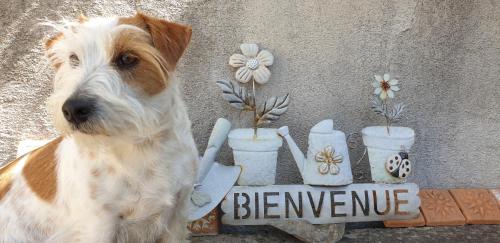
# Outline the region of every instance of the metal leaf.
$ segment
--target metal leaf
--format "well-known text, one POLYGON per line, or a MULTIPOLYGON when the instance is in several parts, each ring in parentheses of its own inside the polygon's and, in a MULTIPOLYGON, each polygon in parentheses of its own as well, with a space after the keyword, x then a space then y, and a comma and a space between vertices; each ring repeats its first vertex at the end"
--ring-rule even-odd
POLYGON ((371 102, 371 109, 377 114, 383 115, 385 116, 387 115, 386 112, 385 106, 381 100, 376 96, 373 96, 371 102))
POLYGON ((205 192, 199 191, 195 189, 192 193, 191 196, 191 200, 196 206, 201 207, 211 202, 211 198, 209 194, 205 192))
POLYGON ((279 117, 287 111, 290 100, 289 98, 289 94, 286 94, 286 95, 278 97, 272 97, 267 100, 260 108, 256 118, 257 120, 257 126, 264 124, 267 124, 273 121, 275 121, 279 119, 279 117))
POLYGON ((406 107, 403 103, 399 103, 394 105, 391 112, 390 117, 391 122, 397 122, 401 120, 404 116, 403 117, 403 113, 406 107))
POLYGON ((229 81, 224 80, 220 80, 215 83, 222 89, 223 94, 223 98, 229 102, 231 106, 241 110, 245 110, 249 111, 253 110, 253 106, 251 101, 251 97, 248 93, 245 88, 240 86, 236 83, 229 81))

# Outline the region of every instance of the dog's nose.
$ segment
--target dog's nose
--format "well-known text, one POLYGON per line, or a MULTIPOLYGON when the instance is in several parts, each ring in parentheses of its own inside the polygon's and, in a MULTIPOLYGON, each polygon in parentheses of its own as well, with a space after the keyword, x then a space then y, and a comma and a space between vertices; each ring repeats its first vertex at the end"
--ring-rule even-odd
POLYGON ((77 125, 87 121, 89 117, 91 117, 94 111, 95 107, 95 101, 88 99, 69 99, 62 105, 62 111, 66 120, 71 123, 77 125))

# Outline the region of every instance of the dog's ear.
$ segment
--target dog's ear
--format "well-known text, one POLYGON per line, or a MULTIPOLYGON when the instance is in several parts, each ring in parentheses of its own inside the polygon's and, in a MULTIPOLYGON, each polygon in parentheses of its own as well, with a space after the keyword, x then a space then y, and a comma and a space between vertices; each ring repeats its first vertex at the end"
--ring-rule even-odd
POLYGON ((171 22, 146 15, 142 13, 138 13, 133 17, 121 19, 120 23, 135 25, 149 32, 152 38, 153 44, 161 53, 167 64, 168 70, 173 71, 175 68, 180 58, 183 54, 191 38, 192 31, 191 27, 171 22))

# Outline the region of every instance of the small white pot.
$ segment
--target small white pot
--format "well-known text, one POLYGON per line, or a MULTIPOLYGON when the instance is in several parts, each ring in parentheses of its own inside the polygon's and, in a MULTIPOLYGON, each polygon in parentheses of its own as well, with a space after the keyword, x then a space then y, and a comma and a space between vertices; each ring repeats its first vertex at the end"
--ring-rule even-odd
POLYGON ((257 135, 255 138, 253 129, 236 129, 231 131, 228 136, 228 144, 233 149, 233 153, 235 165, 240 165, 242 170, 238 181, 238 185, 271 185, 275 184, 277 158, 278 156, 278 150, 282 145, 282 139, 277 133, 277 129, 262 128, 257 129, 257 135))
POLYGON ((414 142, 414 138, 415 134, 413 129, 405 127, 390 127, 388 134, 386 126, 370 126, 372 127, 367 127, 362 130, 363 141, 368 150, 368 154, 371 170, 372 181, 379 183, 402 183, 406 181, 406 178, 400 178, 392 176, 387 170, 385 164, 388 158, 393 155, 401 152, 402 148, 409 151, 414 142))

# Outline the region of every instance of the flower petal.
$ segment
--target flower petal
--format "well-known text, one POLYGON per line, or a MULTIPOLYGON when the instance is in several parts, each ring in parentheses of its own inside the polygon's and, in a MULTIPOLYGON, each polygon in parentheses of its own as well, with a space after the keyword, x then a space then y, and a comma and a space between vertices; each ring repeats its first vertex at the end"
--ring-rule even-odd
POLYGON ((378 81, 374 81, 376 82, 372 82, 372 86, 375 88, 380 87, 380 82, 378 81))
POLYGON ((390 75, 386 73, 386 75, 385 73, 383 79, 386 81, 390 80, 390 75))
POLYGON ((235 78, 239 81, 243 83, 246 83, 251 80, 253 75, 252 74, 252 70, 245 66, 244 67, 240 67, 235 74, 235 78))
POLYGON ((394 92, 393 91, 389 89, 387 92, 388 97, 390 98, 394 98, 394 92))
POLYGON ((229 64, 230 65, 234 67, 240 67, 245 66, 245 65, 247 61, 247 57, 243 56, 245 55, 238 54, 234 54, 230 57, 229 64))
POLYGON ((244 55, 251 58, 256 57, 256 56, 258 52, 258 48, 257 44, 247 44, 245 43, 240 45, 240 48, 243 54, 244 55))
POLYGON ((383 91, 380 93, 380 96, 381 100, 385 100, 387 97, 387 92, 383 91))
POLYGON ((377 87, 374 92, 375 95, 379 95, 381 93, 382 89, 379 87, 377 87))
POLYGON ((325 158, 323 154, 323 153, 320 152, 315 155, 315 160, 318 162, 325 162, 326 159, 325 158))
POLYGON ((375 77, 376 81, 381 82, 383 80, 381 76, 379 75, 375 75, 375 77))
POLYGON ((318 167, 318 171, 320 174, 324 174, 323 175, 328 173, 329 169, 329 165, 326 163, 321 163, 318 167))
POLYGON ((262 64, 259 68, 253 71, 254 78, 257 83, 262 84, 267 83, 271 75, 271 73, 269 69, 263 65, 262 64))
POLYGON ((274 57, 270 52, 266 50, 262 50, 262 51, 258 53, 257 58, 261 64, 266 65, 264 66, 269 66, 273 64, 274 58, 274 57))
POLYGON ((333 164, 331 164, 330 167, 330 174, 335 175, 337 175, 339 173, 340 169, 337 165, 333 164))
POLYGON ((393 79, 389 81, 389 84, 392 85, 397 85, 399 81, 395 79, 393 79))
POLYGON ((391 90, 395 91, 399 91, 401 89, 396 85, 391 85, 391 90))
POLYGON ((327 154, 331 154, 332 152, 334 153, 335 151, 331 145, 328 145, 328 146, 324 148, 324 152, 327 154))

